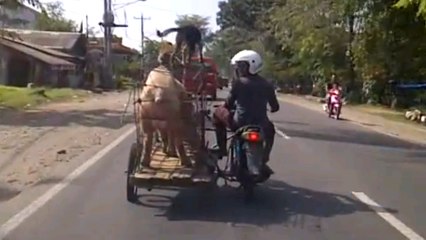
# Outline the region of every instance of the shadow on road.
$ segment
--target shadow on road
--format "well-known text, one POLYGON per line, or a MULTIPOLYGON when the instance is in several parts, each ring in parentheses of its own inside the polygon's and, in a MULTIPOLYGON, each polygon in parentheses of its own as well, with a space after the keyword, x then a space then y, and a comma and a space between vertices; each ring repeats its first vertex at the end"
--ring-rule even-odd
POLYGON ((422 150, 424 151, 412 151, 406 154, 406 156, 410 158, 414 158, 412 162, 422 163, 426 163, 426 150, 422 150))
POLYGON ((0 186, 0 203, 3 202, 5 202, 11 199, 20 194, 20 191, 0 186))
POLYGON ((8 114, 7 117, 2 117, 0 120, 0 125, 13 126, 42 127, 59 127, 73 125, 73 124, 78 125, 92 127, 102 127, 106 128, 117 129, 122 127, 120 120, 122 113, 120 110, 99 109, 95 110, 80 111, 78 110, 66 111, 52 111, 46 112, 42 111, 26 112, 17 112, 8 114))
POLYGON ((393 148, 414 149, 426 149, 426 147, 421 145, 412 143, 396 138, 378 133, 365 131, 342 129, 335 128, 328 131, 324 128, 319 128, 315 129, 309 128, 304 129, 284 128, 280 127, 278 128, 288 135, 292 137, 312 139, 316 140, 325 141, 356 144, 365 145, 385 147, 393 148))
MULTIPOLYGON (((177 194, 174 198, 168 196, 156 195, 142 195, 140 200, 143 207, 152 207, 160 209, 163 213, 157 216, 165 217, 170 221, 195 221, 218 222, 227 223, 237 225, 246 224, 264 227, 277 224, 295 227, 304 227, 305 220, 311 222, 317 222, 317 227, 321 229, 321 219, 335 216, 352 214, 356 212, 368 212, 372 211, 369 207, 358 201, 347 196, 297 187, 275 180, 270 180, 265 186, 261 186, 256 189, 256 199, 251 204, 244 204, 241 192, 234 188, 226 187, 219 188, 215 191, 208 194, 205 193, 200 195, 200 191, 192 189, 183 190, 177 194), (145 200, 152 199, 149 203, 145 200)), ((395 209, 387 211, 395 213, 395 209)))

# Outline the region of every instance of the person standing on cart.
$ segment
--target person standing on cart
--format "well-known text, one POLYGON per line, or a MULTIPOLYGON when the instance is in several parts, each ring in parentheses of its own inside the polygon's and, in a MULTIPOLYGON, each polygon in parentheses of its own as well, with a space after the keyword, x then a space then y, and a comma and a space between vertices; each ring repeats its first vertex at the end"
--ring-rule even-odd
POLYGON ((264 129, 266 145, 264 159, 266 174, 269 175, 273 173, 271 169, 266 164, 269 160, 270 155, 274 141, 275 133, 275 128, 273 124, 269 119, 267 113, 267 105, 270 104, 270 112, 277 112, 280 107, 275 92, 273 84, 258 74, 262 69, 263 65, 263 61, 260 55, 256 52, 252 50, 244 50, 237 53, 231 60, 231 64, 234 74, 234 78, 232 82, 232 87, 226 100, 224 105, 216 109, 213 115, 213 121, 216 131, 216 137, 219 148, 219 157, 227 156, 226 143, 227 139, 226 130, 226 126, 234 131, 240 127, 251 124, 256 125, 260 125, 264 129))

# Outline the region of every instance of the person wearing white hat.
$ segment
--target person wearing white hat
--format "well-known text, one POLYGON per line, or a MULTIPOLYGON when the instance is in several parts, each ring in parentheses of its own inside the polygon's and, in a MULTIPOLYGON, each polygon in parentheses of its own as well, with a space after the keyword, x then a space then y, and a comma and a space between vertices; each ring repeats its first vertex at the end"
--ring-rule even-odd
POLYGON ((269 119, 267 113, 267 106, 270 105, 270 112, 277 112, 280 107, 275 92, 273 84, 259 75, 263 66, 263 62, 262 58, 256 51, 250 50, 242 50, 235 55, 231 60, 231 65, 234 72, 234 78, 230 92, 223 107, 217 108, 214 114, 214 120, 216 131, 217 142, 219 147, 220 157, 226 156, 226 125, 234 130, 245 125, 260 125, 264 128, 266 144, 264 160, 265 166, 269 175, 273 173, 271 169, 266 164, 269 160, 269 156, 274 142, 275 130, 273 123, 269 119), (232 117, 228 111, 234 110, 234 114, 232 117))

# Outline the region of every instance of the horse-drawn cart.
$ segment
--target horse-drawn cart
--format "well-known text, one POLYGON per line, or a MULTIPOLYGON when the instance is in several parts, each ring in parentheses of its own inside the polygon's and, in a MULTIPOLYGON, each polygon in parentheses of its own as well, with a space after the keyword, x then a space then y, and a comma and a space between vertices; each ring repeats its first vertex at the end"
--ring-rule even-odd
MULTIPOLYGON (((154 138, 155 143, 152 149, 150 167, 143 167, 142 161, 143 151, 143 134, 139 117, 140 113, 137 107, 134 108, 134 113, 137 137, 136 142, 132 144, 129 155, 127 173, 127 200, 131 202, 137 201, 139 188, 143 188, 149 191, 157 187, 168 187, 166 186, 176 187, 208 186, 212 184, 216 184, 215 170, 217 165, 217 159, 208 152, 205 137, 205 118, 208 111, 208 105, 203 89, 205 85, 202 78, 203 74, 196 74, 196 80, 200 85, 198 94, 191 94, 190 102, 193 107, 195 117, 191 116, 192 124, 192 129, 196 130, 196 134, 185 134, 184 143, 185 152, 190 161, 199 164, 192 167, 186 167, 182 164, 180 158, 167 156, 164 152, 158 140, 154 138)), ((141 86, 134 86, 134 96, 135 106, 139 100, 141 86)), ((198 71, 204 71, 201 67, 198 71)), ((184 73, 187 69, 181 69, 184 73)), ((185 79, 180 79, 182 83, 185 79)), ((192 132, 184 130, 183 132, 192 132)), ((182 74, 182 78, 186 75, 182 74)))

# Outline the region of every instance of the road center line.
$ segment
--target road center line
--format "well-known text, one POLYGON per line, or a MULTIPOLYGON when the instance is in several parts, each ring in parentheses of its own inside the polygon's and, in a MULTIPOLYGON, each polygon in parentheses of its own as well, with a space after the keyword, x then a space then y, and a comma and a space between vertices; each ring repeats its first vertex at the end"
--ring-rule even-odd
POLYGON ((426 240, 421 236, 419 235, 410 228, 387 211, 380 205, 376 202, 367 196, 365 193, 361 192, 352 192, 352 194, 362 202, 370 207, 377 214, 392 226, 396 229, 408 239, 411 240, 426 240))
POLYGON ((4 240, 7 235, 15 229, 33 214, 42 207, 50 200, 55 197, 58 193, 68 186, 71 182, 77 178, 106 155, 114 148, 122 142, 135 131, 135 127, 133 127, 119 137, 97 153, 89 159, 82 165, 76 169, 60 182, 56 184, 41 196, 11 218, 0 227, 0 240, 4 240))
POLYGON ((285 139, 289 140, 291 138, 282 131, 275 127, 275 130, 278 135, 285 139))

